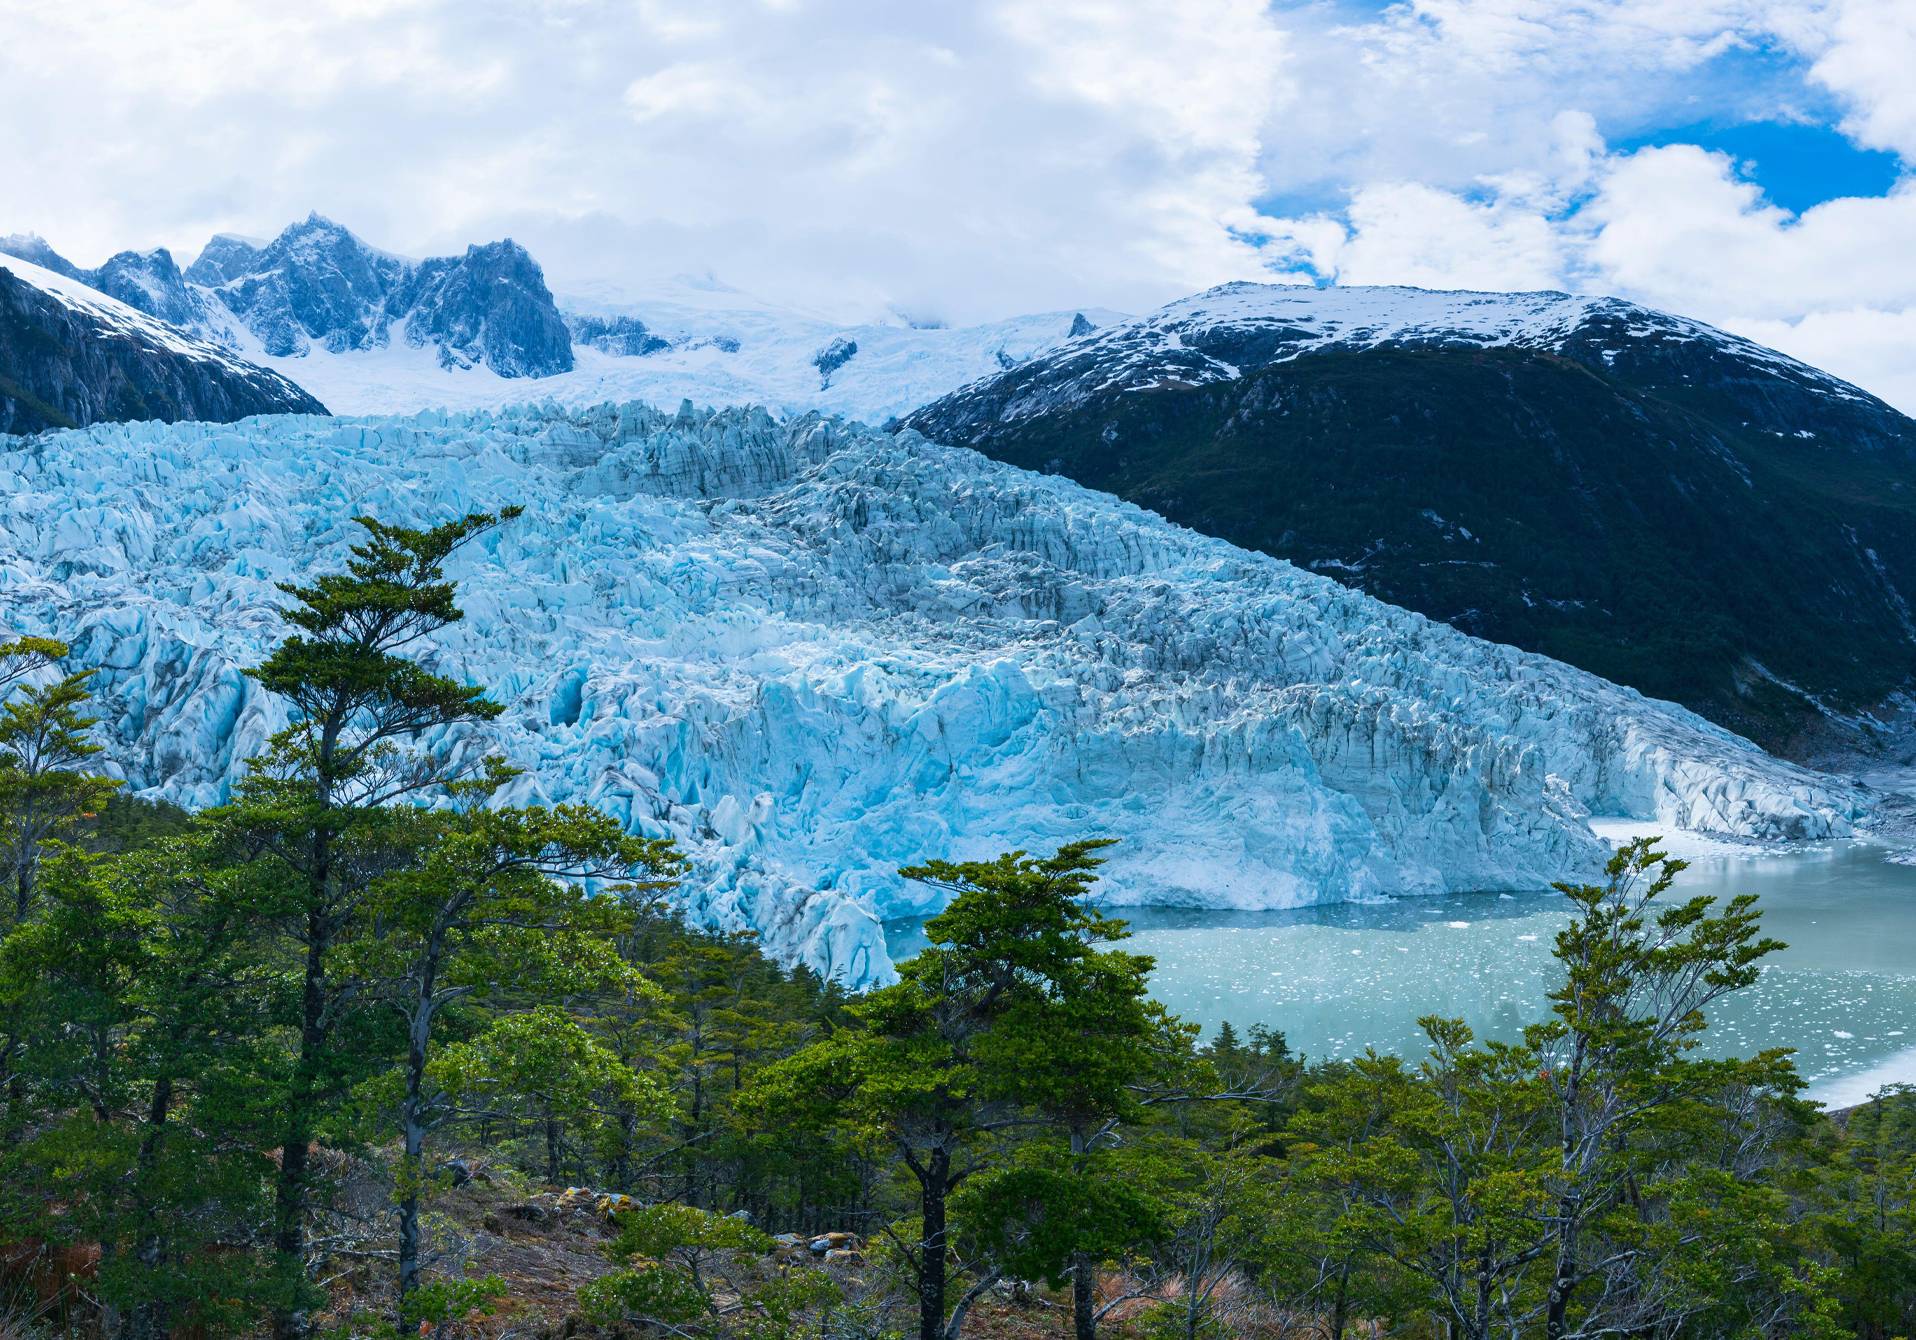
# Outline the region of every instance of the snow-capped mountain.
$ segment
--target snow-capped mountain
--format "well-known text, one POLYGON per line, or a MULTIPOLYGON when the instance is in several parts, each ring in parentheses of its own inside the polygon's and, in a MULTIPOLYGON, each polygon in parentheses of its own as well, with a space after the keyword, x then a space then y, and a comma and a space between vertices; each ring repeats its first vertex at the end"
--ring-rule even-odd
POLYGON ((220 343, 299 382, 342 413, 410 412, 427 408, 492 408, 534 399, 577 405, 634 397, 671 405, 686 397, 707 405, 762 404, 784 412, 826 411, 879 423, 1119 317, 1105 311, 1044 313, 968 328, 931 327, 900 317, 848 324, 755 298, 705 277, 656 279, 638 293, 591 292, 554 300, 535 261, 511 241, 470 247, 464 256, 415 262, 375 248, 334 222, 315 215, 268 241, 216 235, 183 273, 166 250, 120 253, 95 270, 82 272, 35 235, 0 238, 0 250, 102 288, 130 305, 220 343))
POLYGON ((324 407, 296 385, 276 373, 246 362, 222 347, 193 337, 65 274, 0 253, 0 434, 20 434, 118 419, 194 419, 227 421, 255 414, 287 412, 324 414, 324 407))
POLYGON ((1695 321, 1610 298, 1551 292, 1472 292, 1377 286, 1312 287, 1241 282, 1228 284, 1168 305, 1144 317, 1078 333, 1067 347, 954 394, 939 414, 951 414, 973 404, 999 418, 1018 418, 1117 391, 1183 389, 1236 380, 1267 366, 1313 355, 1381 349, 1518 349, 1550 352, 1608 368, 1679 379, 1688 373, 1670 366, 1674 355, 1738 361, 1775 380, 1839 399, 1869 402, 1868 393, 1787 356, 1695 321))
POLYGON ((1232 284, 1081 337, 916 410, 905 421, 929 436, 1111 491, 1209 533, 1292 560, 1479 635, 1520 645, 1686 705, 1776 748, 1807 756, 1827 747, 1867 748, 1879 729, 1869 714, 1916 683, 1916 423, 1858 388, 1757 344, 1686 319, 1601 297, 1232 284))
POLYGON ((274 582, 342 563, 360 512, 414 525, 511 501, 528 510, 456 562, 466 619, 443 638, 442 668, 488 685, 509 709, 488 737, 524 768, 518 800, 591 800, 643 832, 678 837, 698 862, 682 896, 708 922, 761 930, 771 951, 864 984, 888 976, 879 919, 926 910, 930 893, 895 877, 900 863, 1104 834, 1120 838, 1108 886, 1117 902, 1268 908, 1396 893, 1527 887, 1590 872, 1605 852, 1583 821, 1590 812, 1760 837, 1845 834, 1866 815, 1858 787, 1780 762, 1704 720, 1552 661, 1478 640, 1284 563, 1188 531, 1110 497, 923 439, 807 416, 781 422, 758 410, 664 413, 629 405, 352 420, 283 416, 233 425, 111 425, 0 444, 0 631, 54 632, 74 642, 76 663, 99 666, 102 727, 138 789, 196 804, 217 799, 284 714, 242 671, 283 635, 274 582))
POLYGON ((261 361, 299 379, 342 413, 410 412, 428 408, 499 408, 533 399, 574 406, 637 398, 668 406, 688 398, 702 406, 763 405, 781 413, 831 412, 881 424, 982 376, 1011 367, 1063 342, 1075 323, 1120 319, 1106 311, 1041 313, 972 327, 926 328, 898 320, 847 324, 764 300, 707 278, 677 277, 651 281, 642 291, 561 295, 559 301, 572 338, 572 370, 533 381, 502 378, 485 366, 447 370, 427 351, 402 346, 336 355, 319 349, 298 360, 262 356, 261 361))
POLYGON ((414 261, 374 248, 337 223, 315 214, 264 243, 227 235, 218 235, 183 273, 165 249, 119 253, 92 272, 74 267, 37 236, 0 238, 0 249, 84 281, 138 309, 299 377, 302 361, 317 349, 337 353, 382 351, 397 343, 446 370, 483 366, 501 379, 550 376, 572 367, 570 338, 536 261, 511 240, 472 246, 462 255, 414 261))

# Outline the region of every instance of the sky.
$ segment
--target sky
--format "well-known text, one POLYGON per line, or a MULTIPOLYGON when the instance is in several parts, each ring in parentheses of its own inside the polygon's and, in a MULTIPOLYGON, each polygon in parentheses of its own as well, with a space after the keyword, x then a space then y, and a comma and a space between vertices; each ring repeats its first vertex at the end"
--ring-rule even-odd
POLYGON ((6 0, 0 22, 0 232, 36 231, 82 265, 120 249, 167 245, 184 263, 216 231, 267 236, 316 209, 387 249, 422 256, 511 235, 543 262, 554 291, 642 297, 662 276, 697 274, 847 321, 884 313, 958 323, 1081 306, 1139 311, 1230 279, 1606 292, 1715 323, 1819 364, 1916 413, 1916 0, 913 0, 140 0, 6 0))

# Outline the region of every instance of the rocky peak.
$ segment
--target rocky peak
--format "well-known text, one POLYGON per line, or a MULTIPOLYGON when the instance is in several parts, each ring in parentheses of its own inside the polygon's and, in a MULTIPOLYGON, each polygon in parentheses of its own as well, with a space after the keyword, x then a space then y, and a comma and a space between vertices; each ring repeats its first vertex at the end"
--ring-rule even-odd
POLYGON ((68 278, 82 279, 82 271, 58 253, 39 235, 32 233, 22 233, 0 237, 0 254, 12 256, 68 278))
POLYGON ((115 254, 90 275, 89 281, 92 286, 128 305, 174 325, 191 326, 203 312, 203 303, 188 290, 183 276, 169 251, 163 247, 144 252, 126 251, 115 254))
POLYGON ((260 244, 253 240, 223 232, 210 239, 198 257, 187 270, 184 277, 188 282, 209 287, 218 287, 257 269, 260 244))
POLYGON ((546 286, 541 269, 523 247, 508 239, 469 247, 462 257, 436 258, 420 263, 387 299, 387 317, 407 320, 407 340, 416 346, 436 344, 446 365, 469 366, 482 361, 502 376, 546 376, 572 369, 571 336, 546 286))
POLYGON ((315 340, 334 352, 372 348, 386 343, 382 314, 387 297, 406 272, 406 262, 366 245, 347 229, 315 213, 288 228, 255 255, 251 266, 228 280, 220 292, 225 305, 259 338, 267 353, 277 356, 303 355, 315 340))

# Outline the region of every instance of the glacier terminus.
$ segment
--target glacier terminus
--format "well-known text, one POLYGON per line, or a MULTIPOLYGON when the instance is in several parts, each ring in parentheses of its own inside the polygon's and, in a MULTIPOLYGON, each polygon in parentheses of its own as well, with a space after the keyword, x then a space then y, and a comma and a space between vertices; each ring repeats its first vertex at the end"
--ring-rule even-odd
POLYGON ((890 979, 881 921, 932 910, 932 892, 898 879, 897 866, 930 857, 969 858, 1096 833, 1117 838, 1105 896, 1118 903, 1261 909, 1451 891, 1531 889, 1592 873, 1607 851, 1586 822, 1594 814, 1760 839, 1847 836, 1869 817, 1869 791, 1776 759, 1699 717, 1536 655, 1482 641, 1281 562, 1190 532, 1114 498, 924 439, 806 413, 782 419, 758 409, 664 412, 635 403, 340 419, 288 414, 225 424, 116 424, 0 441, 0 630, 62 636, 79 666, 96 666, 106 758, 142 760, 126 779, 140 793, 198 806, 219 801, 284 714, 244 673, 283 635, 276 583, 342 564, 359 513, 414 525, 518 502, 526 513, 455 562, 466 619, 438 641, 438 668, 488 686, 509 711, 460 748, 500 750, 525 770, 509 800, 593 802, 641 833, 676 837, 696 863, 680 897, 697 920, 761 935, 768 951, 861 986, 890 979))

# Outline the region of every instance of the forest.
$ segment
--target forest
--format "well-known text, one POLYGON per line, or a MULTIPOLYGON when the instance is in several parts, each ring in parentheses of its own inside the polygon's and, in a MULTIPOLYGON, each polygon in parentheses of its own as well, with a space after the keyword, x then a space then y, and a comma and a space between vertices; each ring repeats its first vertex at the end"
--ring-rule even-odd
POLYGON ((1104 839, 962 863, 931 853, 900 873, 949 899, 895 983, 858 995, 760 954, 751 936, 695 928, 672 909, 695 873, 673 846, 586 807, 505 804, 515 771, 485 746, 500 703, 433 668, 432 635, 463 617, 447 566, 463 544, 518 515, 509 508, 415 530, 367 518, 347 569, 284 586, 285 639, 249 674, 290 719, 222 805, 194 813, 126 795, 100 737, 92 672, 46 636, 0 641, 0 1335, 11 1337, 681 1337, 961 1340, 961 1336, 1442 1338, 1889 1337, 1916 1334, 1916 1098, 1895 1089, 1841 1114, 1809 1104, 1789 1053, 1723 1058, 1704 1045, 1713 1006, 1754 982, 1775 950, 1754 900, 1686 897, 1681 863, 1646 838, 1619 848, 1595 884, 1560 886, 1572 919, 1556 940, 1553 985, 1519 1039, 1480 1039, 1460 1020, 1424 1018, 1425 1055, 1300 1058, 1267 1028, 1199 1030, 1151 999, 1151 965, 1097 898, 1104 839))

